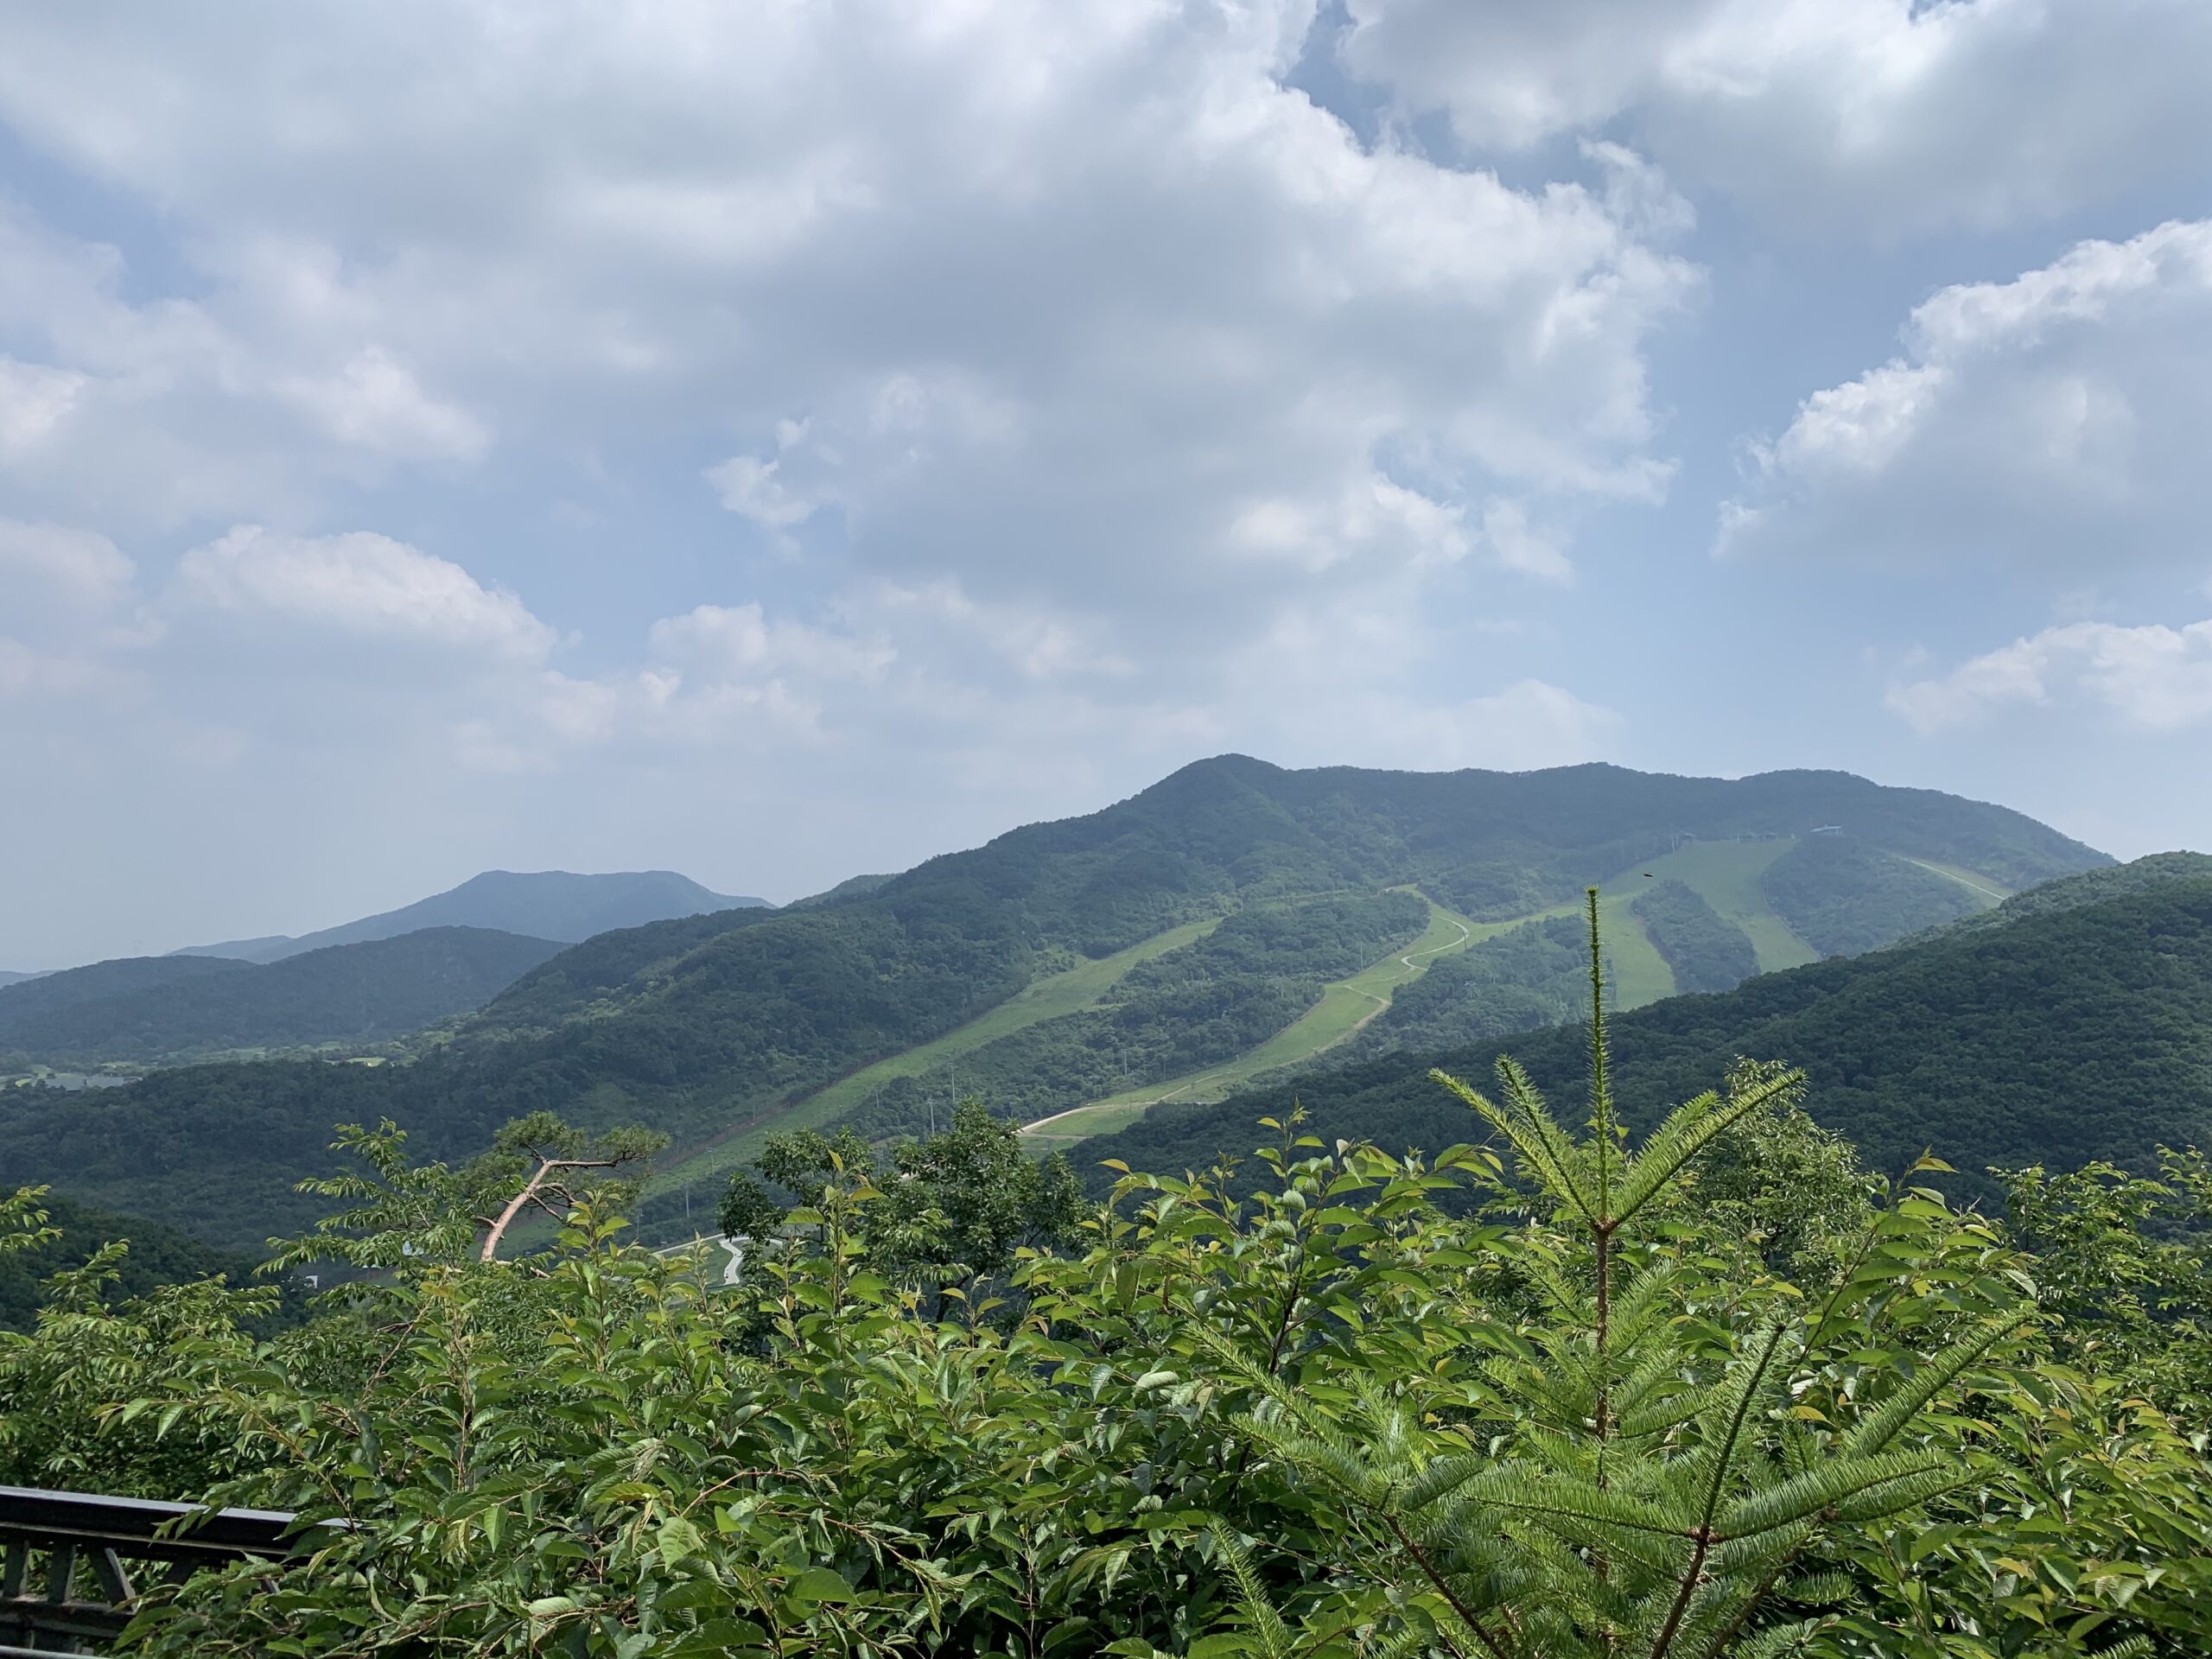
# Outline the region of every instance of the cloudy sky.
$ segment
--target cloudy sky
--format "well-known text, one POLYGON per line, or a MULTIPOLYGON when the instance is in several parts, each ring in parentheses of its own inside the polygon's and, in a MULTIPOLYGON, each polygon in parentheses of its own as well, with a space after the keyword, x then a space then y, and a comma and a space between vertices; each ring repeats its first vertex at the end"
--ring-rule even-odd
POLYGON ((339 922, 496 868, 678 868, 720 889, 782 899, 1120 798, 1196 757, 1236 749, 1290 765, 1527 767, 1595 759, 1706 774, 1823 766, 2006 802, 2120 855, 2211 842, 2212 5, 2189 0, 399 0, 376 4, 87 3, 0 10, 0 962, 21 969, 339 922))

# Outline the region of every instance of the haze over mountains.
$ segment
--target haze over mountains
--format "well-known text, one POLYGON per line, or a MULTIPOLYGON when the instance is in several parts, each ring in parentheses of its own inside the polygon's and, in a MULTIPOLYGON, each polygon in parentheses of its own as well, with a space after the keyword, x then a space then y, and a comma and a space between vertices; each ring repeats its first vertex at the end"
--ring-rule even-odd
MULTIPOLYGON (((784 909, 723 909, 605 931, 548 957, 397 1064, 370 1068, 270 1059, 168 1070, 97 1096, 16 1096, 0 1180, 38 1179, 234 1244, 259 1240, 312 1211, 291 1184, 327 1164, 330 1125, 390 1116, 413 1132, 419 1154, 464 1157, 508 1119, 543 1107, 588 1125, 642 1122, 674 1137, 658 1181, 717 1181, 774 1129, 850 1123, 875 1136, 921 1129, 959 1093, 980 1092, 995 1111, 1072 1134, 1124 1124, 1154 1102, 1212 1099, 1288 1066, 1401 1051, 1572 1017, 1575 971, 1553 937, 1587 884, 1601 885, 1622 1007, 1889 940, 1981 911, 2006 893, 2109 864, 2104 855, 2009 810, 1831 772, 1780 772, 1733 781, 1657 777, 1599 765, 1528 773, 1290 771, 1235 755, 1194 765, 1103 812, 1014 830, 985 845, 784 909)), ((168 1007, 365 945, 350 944, 254 969, 203 965, 159 992, 168 1007)))
POLYGON ((564 943, 575 943, 603 931, 706 912, 767 906, 765 899, 717 894, 674 871, 657 871, 589 874, 492 871, 480 874, 452 889, 395 910, 301 936, 273 936, 189 947, 175 953, 268 963, 321 948, 392 938, 426 928, 454 926, 488 929, 564 943))
POLYGON ((0 1052, 14 1051, 49 1061, 151 1063, 226 1051, 343 1045, 357 1049, 412 1033, 439 1020, 474 1009, 563 946, 556 942, 479 928, 438 926, 354 944, 324 947, 265 964, 194 955, 118 960, 60 972, 0 990, 0 1052))

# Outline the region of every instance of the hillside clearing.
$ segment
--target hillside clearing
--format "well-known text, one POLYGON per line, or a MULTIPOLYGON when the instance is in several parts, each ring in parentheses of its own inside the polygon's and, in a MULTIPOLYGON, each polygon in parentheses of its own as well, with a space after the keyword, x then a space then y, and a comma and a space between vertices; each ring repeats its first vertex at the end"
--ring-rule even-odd
POLYGON ((1019 993, 954 1032, 863 1067, 789 1108, 664 1164, 649 1183, 648 1192, 665 1192, 732 1169, 757 1156, 769 1135, 822 1127, 866 1099, 870 1091, 895 1078, 922 1075, 1000 1038, 1050 1019, 1093 1007, 1136 965, 1208 936, 1225 918, 1217 915, 1169 929, 1120 951, 1039 979, 1019 993))
POLYGON ((1473 923, 1421 894, 1430 908, 1427 926, 1410 945, 1326 988, 1315 1005, 1268 1041, 1228 1062, 1164 1083, 1151 1084, 1039 1120, 1024 1128, 1024 1140, 1033 1150, 1045 1153, 1132 1122, 1152 1105, 1166 1099, 1215 1100, 1261 1073, 1298 1064, 1344 1041, 1388 1007, 1395 989, 1420 976, 1432 962, 1520 923, 1473 923))

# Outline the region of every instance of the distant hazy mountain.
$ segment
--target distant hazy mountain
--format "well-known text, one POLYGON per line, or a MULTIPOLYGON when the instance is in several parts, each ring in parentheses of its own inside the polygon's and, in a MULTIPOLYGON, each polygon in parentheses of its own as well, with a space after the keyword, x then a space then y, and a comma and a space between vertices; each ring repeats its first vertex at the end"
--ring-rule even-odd
POLYGON ((391 912, 301 936, 270 936, 188 948, 175 954, 269 963, 321 948, 391 938, 427 928, 453 926, 491 929, 534 938, 575 943, 607 931, 732 909, 766 907, 767 901, 753 897, 717 894, 676 872, 662 871, 588 874, 493 871, 477 875, 455 888, 391 912))
POLYGON ((37 972, 0 970, 0 988, 41 976, 37 972))
POLYGON ((385 939, 315 949, 269 965, 191 956, 114 960, 0 988, 0 1049, 50 1060, 156 1062, 241 1050, 378 1043, 479 1007, 564 947, 558 943, 484 929, 440 926, 385 939))

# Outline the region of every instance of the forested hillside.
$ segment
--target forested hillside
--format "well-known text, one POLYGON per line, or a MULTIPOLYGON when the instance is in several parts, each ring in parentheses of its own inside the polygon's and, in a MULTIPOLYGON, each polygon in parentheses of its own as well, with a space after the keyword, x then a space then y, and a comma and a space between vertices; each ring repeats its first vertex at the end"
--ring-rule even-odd
MULTIPOLYGON (((1785 1059, 1810 1075, 1809 1111, 1823 1125, 1851 1139, 1875 1167, 1897 1168, 1932 1145, 1959 1166, 1962 1188, 1988 1196, 1987 1166, 2073 1165, 2100 1158, 2150 1169, 2158 1147, 2212 1142, 2212 880, 2173 862, 2117 881, 2118 871, 2077 878, 2088 902, 2024 905, 2007 925, 1983 924, 1867 956, 1757 977, 1721 995, 1680 997, 1617 1016, 1612 1060, 1625 1110, 1645 1116, 1739 1056, 1785 1059)), ((1428 1065, 1484 1078, 1501 1052, 1517 1057, 1541 1088, 1563 1094, 1580 1087, 1589 1060, 1584 1033, 1567 1026, 1326 1070, 1208 1107, 1160 1106, 1128 1129, 1084 1144, 1078 1163, 1116 1158, 1138 1169, 1198 1168, 1249 1143, 1255 1121, 1304 1103, 1322 1137, 1370 1137, 1387 1147, 1440 1147, 1465 1136, 1464 1115, 1422 1080, 1428 1065)), ((1558 998, 1566 1001, 1567 930, 1547 940, 1558 998)))
POLYGON ((194 957, 123 959, 0 988, 0 1052, 15 1052, 43 1060, 156 1062, 234 1050, 372 1045, 416 1032, 434 1022, 474 1009, 563 947, 553 942, 478 928, 436 927, 389 939, 317 950, 264 965, 194 957))
MULTIPOLYGON (((56 1238, 29 1248, 0 1254, 0 1331, 25 1331, 45 1298, 41 1287, 55 1274, 82 1267, 105 1247, 120 1243, 127 1248, 115 1263, 107 1294, 125 1298, 148 1295, 163 1287, 221 1274, 238 1287, 256 1282, 255 1269, 264 1256, 258 1249, 230 1251, 216 1249, 174 1228, 48 1194, 36 1200, 56 1238)), ((286 1285, 289 1315, 297 1317, 301 1287, 286 1285)))
POLYGON ((1761 891, 1789 926, 1824 956, 1847 956, 1874 949, 1917 930, 1978 912, 1996 896, 1980 899, 1961 881, 1870 843, 1858 835, 1828 834, 1803 837, 1764 872, 1761 891))
POLYGON ((1685 883, 1671 878, 1659 881, 1635 902, 1635 910, 1656 948, 1670 966, 1677 992, 1690 993, 1726 990, 1759 971, 1756 953, 1750 938, 1738 927, 1721 918, 1704 899, 1685 883))
POLYGON ((1103 1006, 1039 1022, 969 1052, 949 1065, 887 1084, 872 1092, 845 1122, 870 1138, 918 1132, 931 1108, 944 1117, 958 1095, 975 1094, 1002 1115, 1028 1122, 1143 1083, 1169 1077, 1233 1058, 1292 1023, 1319 997, 1325 985, 1413 941, 1427 921, 1427 906, 1411 892, 1387 892, 1255 907, 1231 916, 1198 941, 1132 969, 1103 1006))
MULTIPOLYGON (((1063 1024, 962 1062, 963 1076, 990 1081, 999 1110, 1029 1112, 1258 1037, 1330 976, 1390 960, 1398 936, 1383 892, 1408 886, 1478 925, 1570 907, 1585 883, 1639 879, 1638 866, 1732 838, 1764 868, 1811 828, 1841 823, 1867 844, 1939 862, 2007 888, 2102 865, 2104 857, 2014 812, 1928 791, 1885 789, 1841 772, 1785 772, 1735 780, 1656 777, 1597 765, 1522 774, 1294 772, 1232 756, 1193 766, 1103 812, 1027 828, 801 910, 723 912, 603 933, 527 973, 420 1060, 335 1082, 302 1067, 210 1067, 85 1099, 13 1103, 18 1131, 0 1151, 0 1175, 99 1194, 105 1181, 138 1179, 125 1147, 150 1131, 225 1198, 149 1192, 141 1206, 221 1239, 264 1236, 268 1215, 295 1213, 300 1147, 320 1146, 334 1120, 392 1117, 441 1156, 473 1152, 505 1120, 546 1109, 592 1126, 639 1120, 674 1137, 671 1158, 765 1133, 863 1067, 909 1053, 992 1015, 1010 1039, 1023 1023, 995 1015, 1031 987, 1118 957, 1134 969, 1185 929, 1344 897, 1312 954, 1234 953, 1243 922, 1217 946, 1185 939, 1126 987, 1091 982, 1063 1024), (1145 989, 1173 982, 1194 993, 1183 1002, 1145 989), (237 1139, 239 1122, 262 1126, 250 1145, 237 1139)), ((1670 988, 1673 970, 1624 906, 1617 952, 1653 996, 1670 988)), ((1740 893, 1732 925, 1758 925, 1763 950, 1811 951, 1740 893)), ((1345 989, 1353 1014, 1321 1030, 1317 1042, 1342 1039, 1395 996, 1345 989)), ((1552 980, 1539 959, 1516 984, 1530 1017, 1547 1006, 1552 980)), ((1956 914, 1950 903, 1890 915, 1899 932, 1956 914)), ((885 1123, 913 1117, 893 1093, 880 1102, 885 1123)), ((1491 956, 1493 978, 1512 978, 1520 960, 1491 956)), ((1431 974, 1458 959, 1439 950, 1420 958, 1431 974)), ((1698 960, 1686 934, 1672 946, 1685 963, 1698 960)))

